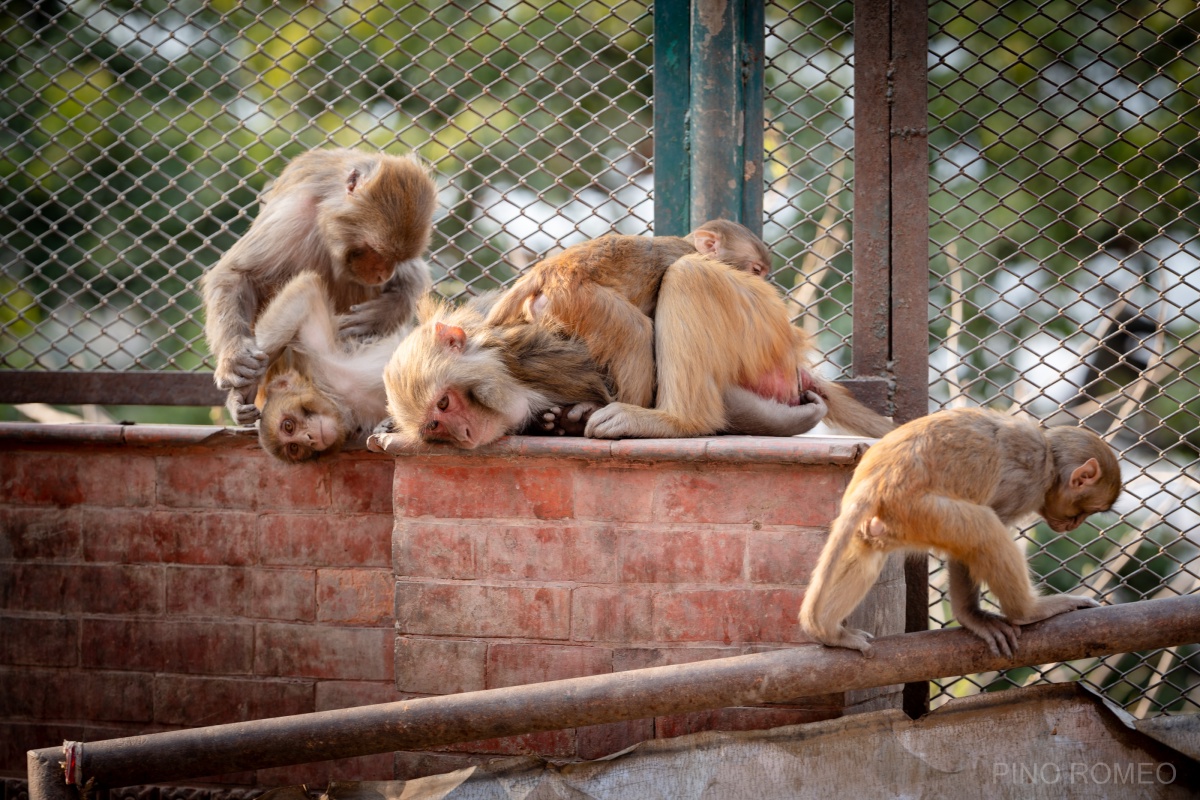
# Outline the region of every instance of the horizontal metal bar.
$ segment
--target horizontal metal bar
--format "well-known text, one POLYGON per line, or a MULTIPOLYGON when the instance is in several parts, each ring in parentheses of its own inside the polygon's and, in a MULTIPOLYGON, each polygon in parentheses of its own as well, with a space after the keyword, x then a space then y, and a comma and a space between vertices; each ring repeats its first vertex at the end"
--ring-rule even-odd
MULTIPOLYGON (((1200 596, 1187 596, 1071 612, 1025 628, 1015 658, 994 656, 980 639, 962 629, 927 631, 875 639, 873 659, 854 651, 813 645, 735 657, 504 688, 86 743, 81 756, 80 779, 109 788, 403 750, 732 706, 785 702, 808 696, 1200 642, 1200 596)), ((59 748, 29 751, 30 800, 61 800, 69 795, 64 785, 33 778, 62 756, 59 748)))
POLYGON ((211 373, 166 372, 2 371, 0 375, 0 404, 32 403, 69 404, 194 406, 222 406, 226 395, 215 387, 211 373))

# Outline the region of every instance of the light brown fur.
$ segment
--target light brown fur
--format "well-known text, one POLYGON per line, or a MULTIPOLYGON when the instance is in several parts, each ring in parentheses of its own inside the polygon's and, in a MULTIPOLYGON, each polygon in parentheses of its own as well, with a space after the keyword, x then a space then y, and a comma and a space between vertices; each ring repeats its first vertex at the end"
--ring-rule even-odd
POLYGON ((800 612, 800 624, 808 636, 827 645, 855 648, 870 656, 868 633, 845 628, 842 621, 856 608, 879 575, 888 552, 895 550, 934 550, 949 559, 951 605, 958 622, 984 639, 993 653, 1011 656, 1016 649, 1019 626, 1075 609, 1098 605, 1090 598, 1068 595, 1039 597, 1033 589, 1023 553, 1009 535, 1008 526, 1036 511, 1059 533, 1074 529, 1090 514, 1109 509, 1121 491, 1120 469, 1112 449, 1093 433, 1081 428, 1057 427, 1043 430, 1031 422, 980 409, 957 409, 938 413, 902 425, 870 448, 854 472, 809 585, 800 612), (980 609, 980 583, 986 583, 999 601, 1004 617, 980 609))
POLYGON ((230 391, 229 409, 239 424, 251 424, 259 413, 251 401, 268 359, 254 342, 254 325, 264 306, 291 277, 310 270, 322 278, 338 315, 339 336, 357 338, 391 333, 410 318, 418 298, 430 287, 429 269, 420 258, 429 240, 437 190, 424 167, 414 159, 358 150, 328 149, 307 152, 293 160, 261 198, 260 211, 248 230, 202 279, 208 344, 217 361, 213 376, 218 388, 230 391))
POLYGON ((492 324, 525 320, 562 329, 583 340, 597 363, 611 378, 619 402, 591 417, 585 435, 605 438, 694 436, 723 432, 786 436, 808 431, 827 414, 839 426, 864 435, 877 436, 893 428, 891 423, 858 403, 845 389, 822 381, 810 371, 808 337, 789 323, 787 310, 774 288, 760 278, 769 272, 771 255, 760 239, 739 223, 719 220, 707 222, 685 238, 610 236, 579 245, 533 266, 498 301, 487 319, 492 324))
POLYGON ((573 405, 596 409, 612 400, 602 376, 583 343, 542 326, 523 323, 490 327, 472 306, 453 308, 431 297, 421 304, 419 326, 401 342, 385 369, 384 378, 392 429, 409 443, 444 443, 468 449, 491 443, 505 434, 524 431, 540 414, 552 408, 573 405))

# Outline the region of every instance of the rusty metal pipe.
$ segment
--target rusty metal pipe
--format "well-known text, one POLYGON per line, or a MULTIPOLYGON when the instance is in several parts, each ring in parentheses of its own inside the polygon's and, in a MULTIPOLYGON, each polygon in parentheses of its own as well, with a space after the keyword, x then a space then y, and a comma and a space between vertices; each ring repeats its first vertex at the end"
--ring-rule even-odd
MULTIPOLYGON (((432 746, 732 706, 778 702, 827 693, 1200 642, 1200 596, 1187 596, 1076 611, 1024 628, 1016 658, 995 657, 978 638, 963 630, 938 630, 875 639, 875 656, 868 660, 855 651, 813 645, 700 662, 353 708, 92 742, 84 745, 79 772, 100 787, 110 788, 432 746)), ((33 780, 33 766, 57 762, 63 755, 58 747, 30 752, 30 800, 64 800, 63 786, 49 787, 44 779, 33 780)))

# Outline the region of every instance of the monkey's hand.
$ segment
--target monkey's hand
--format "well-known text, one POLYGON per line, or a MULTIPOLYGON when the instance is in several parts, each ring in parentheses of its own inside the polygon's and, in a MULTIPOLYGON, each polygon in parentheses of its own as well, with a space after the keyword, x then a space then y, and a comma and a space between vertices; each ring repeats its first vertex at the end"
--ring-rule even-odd
POLYGON ((351 307, 347 313, 338 317, 339 335, 344 338, 363 338, 390 334, 410 319, 414 314, 419 297, 428 292, 431 287, 429 269, 423 259, 414 258, 397 265, 391 278, 385 283, 379 296, 351 307))
POLYGON ((1005 617, 974 607, 956 610, 956 616, 962 627, 970 631, 982 639, 987 644, 993 655, 1011 658, 1017 650, 1020 627, 1014 624, 1005 617))
POLYGON ((372 431, 372 435, 383 435, 393 433, 396 429, 394 421, 390 416, 383 419, 372 431))
POLYGON ((252 337, 243 337, 218 354, 217 365, 214 371, 214 381, 218 389, 227 390, 239 390, 257 384, 265 372, 269 356, 259 348, 252 337))
POLYGON ((260 410, 253 404, 252 395, 249 399, 241 390, 236 389, 229 392, 226 405, 227 409, 237 425, 244 426, 252 426, 260 417, 260 410))
POLYGON ((587 423, 593 412, 601 407, 597 404, 585 402, 572 405, 556 406, 549 409, 541 415, 541 419, 536 423, 542 431, 554 435, 582 436, 585 432, 587 423))

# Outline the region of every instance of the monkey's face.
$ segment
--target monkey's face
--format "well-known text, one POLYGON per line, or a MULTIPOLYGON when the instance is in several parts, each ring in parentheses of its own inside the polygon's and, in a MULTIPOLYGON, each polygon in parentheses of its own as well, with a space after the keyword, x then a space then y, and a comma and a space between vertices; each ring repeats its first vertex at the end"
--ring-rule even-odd
POLYGON ((394 271, 397 259, 390 258, 368 245, 363 244, 351 247, 346 253, 345 258, 346 269, 355 280, 366 285, 373 286, 382 284, 390 278, 394 271))
POLYGON ((1101 468, 1094 457, 1075 469, 1066 485, 1056 484, 1047 492, 1043 506, 1039 513, 1055 533, 1063 533, 1076 529, 1092 514, 1109 510, 1115 501, 1120 488, 1114 491, 1111 484, 1101 480, 1101 468))
POLYGON ((325 452, 335 452, 344 444, 347 433, 337 406, 309 382, 298 378, 295 373, 275 378, 267 384, 259 428, 260 443, 271 454, 289 463, 297 463, 311 459, 325 452))
POLYGON ((449 386, 436 395, 426 412, 420 427, 420 435, 423 442, 451 444, 464 449, 471 449, 494 442, 504 434, 506 428, 504 421, 498 413, 472 399, 469 394, 449 386))

